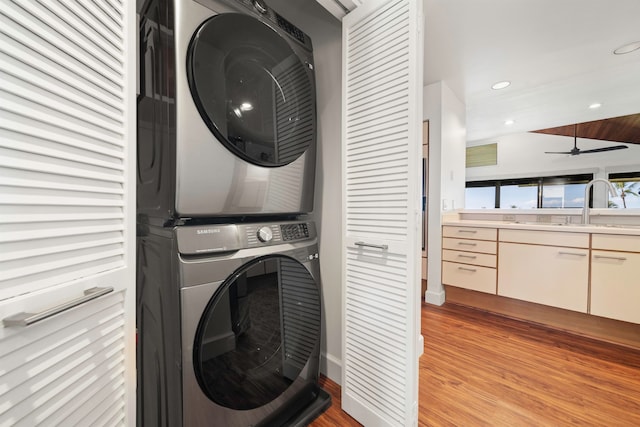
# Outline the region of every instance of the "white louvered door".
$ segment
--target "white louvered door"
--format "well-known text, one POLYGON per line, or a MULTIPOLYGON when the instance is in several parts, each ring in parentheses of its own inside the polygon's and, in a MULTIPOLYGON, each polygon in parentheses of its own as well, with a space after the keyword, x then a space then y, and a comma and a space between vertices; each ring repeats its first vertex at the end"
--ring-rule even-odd
POLYGON ((343 313, 344 317, 342 397, 343 409, 366 426, 417 426, 418 375, 420 288, 420 208, 422 93, 422 8, 420 0, 369 0, 343 18, 343 158, 344 208, 343 225, 344 247, 343 271, 344 299, 343 313))
POLYGON ((0 426, 90 426, 135 425, 135 3, 123 0, 3 0, 0 7, 0 426))

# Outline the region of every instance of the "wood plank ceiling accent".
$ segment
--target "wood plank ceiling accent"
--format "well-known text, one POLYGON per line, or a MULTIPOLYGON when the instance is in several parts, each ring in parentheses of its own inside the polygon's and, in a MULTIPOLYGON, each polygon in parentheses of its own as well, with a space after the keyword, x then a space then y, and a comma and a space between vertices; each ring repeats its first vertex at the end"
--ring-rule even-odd
POLYGON ((640 144, 640 114, 629 115, 575 124, 533 131, 535 133, 548 134, 591 139, 607 141, 611 141, 634 144, 640 144))

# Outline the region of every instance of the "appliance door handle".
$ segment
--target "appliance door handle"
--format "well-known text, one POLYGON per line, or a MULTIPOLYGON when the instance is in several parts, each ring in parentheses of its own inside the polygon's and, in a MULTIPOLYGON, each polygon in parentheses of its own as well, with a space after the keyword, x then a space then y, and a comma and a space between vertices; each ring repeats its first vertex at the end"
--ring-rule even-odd
POLYGON ((50 317, 61 313, 104 295, 114 291, 114 287, 95 287, 84 291, 84 296, 76 298, 66 302, 42 311, 38 313, 30 313, 22 312, 5 318, 1 321, 5 327, 17 326, 22 327, 28 326, 50 317))
POLYGON ((588 255, 584 253, 571 252, 563 251, 559 251, 558 254, 561 255, 571 255, 576 256, 585 257, 588 255))
POLYGON ((610 256, 598 255, 594 255, 594 258, 597 259, 605 259, 621 261, 626 261, 627 259, 626 257, 610 256))
POLYGON ((360 241, 359 242, 355 242, 354 245, 360 247, 366 247, 380 249, 384 250, 388 250, 388 245, 384 244, 383 245, 371 244, 360 241))

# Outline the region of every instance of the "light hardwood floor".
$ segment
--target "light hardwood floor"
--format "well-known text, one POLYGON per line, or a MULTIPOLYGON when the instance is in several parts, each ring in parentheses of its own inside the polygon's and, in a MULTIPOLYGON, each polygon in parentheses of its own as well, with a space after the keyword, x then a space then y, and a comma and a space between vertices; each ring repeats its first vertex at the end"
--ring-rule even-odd
MULTIPOLYGON (((423 304, 422 313, 422 330, 425 340, 425 352, 420 360, 420 403, 419 426, 566 426, 570 425, 624 427, 640 427, 640 351, 617 346, 452 304, 439 307, 423 304)), ((340 387, 323 377, 320 384, 333 396, 333 406, 312 423, 313 427, 354 426, 361 425, 340 409, 340 387)))

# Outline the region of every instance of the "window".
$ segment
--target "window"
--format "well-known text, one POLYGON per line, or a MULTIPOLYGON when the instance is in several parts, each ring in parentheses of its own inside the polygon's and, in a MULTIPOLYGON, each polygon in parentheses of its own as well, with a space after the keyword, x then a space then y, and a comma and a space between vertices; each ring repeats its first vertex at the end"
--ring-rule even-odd
POLYGON ((611 198, 609 202, 609 208, 640 208, 640 172, 631 172, 629 173, 621 173, 609 174, 609 179, 613 184, 620 195, 619 197, 611 198))
POLYGON ((592 174, 573 175, 552 177, 538 177, 519 179, 513 179, 467 182, 465 196, 466 196, 465 207, 469 209, 496 208, 530 209, 541 208, 581 208, 584 204, 584 190, 587 183, 594 178, 592 174))
POLYGON ((495 187, 467 187, 465 191, 465 207, 469 209, 488 209, 495 208, 495 187))
POLYGON ((530 209, 538 207, 538 184, 529 180, 523 180, 516 182, 504 182, 500 183, 499 192, 499 207, 505 208, 524 209, 530 209))

